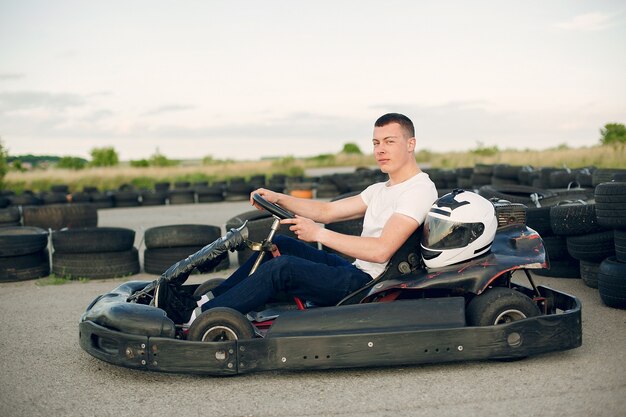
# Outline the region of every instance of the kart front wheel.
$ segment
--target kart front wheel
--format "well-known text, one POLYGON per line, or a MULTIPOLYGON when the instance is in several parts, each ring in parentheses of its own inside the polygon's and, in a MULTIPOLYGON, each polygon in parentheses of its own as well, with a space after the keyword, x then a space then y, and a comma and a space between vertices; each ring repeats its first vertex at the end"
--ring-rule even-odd
POLYGON ((226 280, 223 278, 211 278, 200 285, 198 286, 193 295, 199 297, 200 297, 218 286, 223 282, 226 280))
POLYGON ((244 339, 249 339, 254 337, 254 329, 251 323, 244 315, 233 309, 224 307, 217 307, 206 311, 194 320, 189 328, 187 339, 193 341, 211 342, 224 341, 228 341, 244 339))
POLYGON ((513 289, 500 287, 489 289, 482 294, 473 298, 468 305, 466 311, 466 317, 469 326, 484 326, 504 324, 523 319, 540 315, 541 313, 537 305, 527 296, 513 289))

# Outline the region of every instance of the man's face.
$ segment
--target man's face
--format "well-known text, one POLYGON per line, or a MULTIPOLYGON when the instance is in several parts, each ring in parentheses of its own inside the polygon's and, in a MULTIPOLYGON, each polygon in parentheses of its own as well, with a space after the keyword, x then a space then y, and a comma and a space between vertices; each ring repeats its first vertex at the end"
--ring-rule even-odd
POLYGON ((414 158, 413 153, 415 145, 415 138, 407 138, 405 132, 398 123, 392 123, 381 127, 375 127, 373 137, 374 155, 378 165, 383 172, 390 174, 405 166, 410 159, 414 158))

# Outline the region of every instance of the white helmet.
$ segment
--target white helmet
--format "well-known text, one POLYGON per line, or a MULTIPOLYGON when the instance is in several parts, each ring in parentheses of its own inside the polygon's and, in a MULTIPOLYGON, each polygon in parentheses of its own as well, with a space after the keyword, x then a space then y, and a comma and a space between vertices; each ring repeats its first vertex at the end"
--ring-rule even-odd
POLYGON ((463 190, 455 189, 454 191, 439 198, 432 206, 425 220, 421 246, 424 263, 429 268, 438 268, 467 260, 488 252, 493 242, 498 224, 493 204, 483 197, 475 193, 463 190))

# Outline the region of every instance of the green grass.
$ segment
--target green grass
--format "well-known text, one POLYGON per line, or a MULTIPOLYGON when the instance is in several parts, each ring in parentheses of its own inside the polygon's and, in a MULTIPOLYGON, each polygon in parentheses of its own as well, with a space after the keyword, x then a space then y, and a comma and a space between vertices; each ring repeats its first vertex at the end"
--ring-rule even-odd
POLYGON ((72 277, 68 276, 66 277, 58 276, 54 274, 51 274, 47 277, 41 278, 36 281, 34 285, 41 286, 63 285, 69 282, 78 282, 85 283, 90 281, 90 278, 80 277, 72 277))

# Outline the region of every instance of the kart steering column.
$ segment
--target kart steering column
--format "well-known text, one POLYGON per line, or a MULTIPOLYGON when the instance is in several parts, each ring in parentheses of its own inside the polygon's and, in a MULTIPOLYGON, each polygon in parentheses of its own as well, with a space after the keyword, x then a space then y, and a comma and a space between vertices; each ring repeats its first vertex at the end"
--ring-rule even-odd
POLYGON ((266 250, 270 248, 273 244, 272 243, 273 238, 276 232, 280 226, 280 218, 274 215, 274 220, 270 229, 269 235, 263 243, 259 254, 249 274, 250 276, 255 272, 265 256, 266 250))

